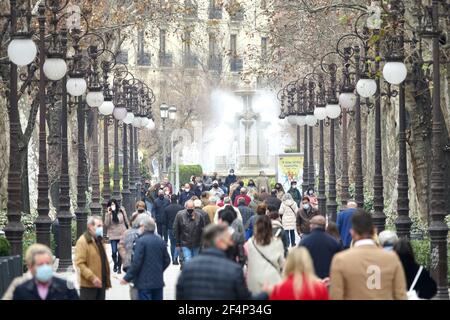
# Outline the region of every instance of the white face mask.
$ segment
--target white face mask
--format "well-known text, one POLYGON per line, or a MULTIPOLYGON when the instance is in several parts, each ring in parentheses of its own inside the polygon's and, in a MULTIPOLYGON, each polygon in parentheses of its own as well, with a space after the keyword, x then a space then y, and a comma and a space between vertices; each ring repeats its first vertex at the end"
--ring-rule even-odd
POLYGON ((116 210, 116 208, 115 204, 112 204, 111 206, 111 210, 114 211, 116 210))

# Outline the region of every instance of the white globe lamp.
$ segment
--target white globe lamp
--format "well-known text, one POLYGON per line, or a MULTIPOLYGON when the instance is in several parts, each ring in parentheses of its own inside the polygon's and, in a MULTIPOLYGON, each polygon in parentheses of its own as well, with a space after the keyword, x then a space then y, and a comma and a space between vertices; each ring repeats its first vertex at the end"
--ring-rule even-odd
POLYGON ((64 59, 56 57, 49 57, 51 58, 46 58, 46 59, 43 66, 44 73, 46 77, 50 80, 55 81, 61 80, 66 74, 67 70, 67 65, 64 59))
POLYGON ((95 90, 96 91, 90 91, 86 96, 86 100, 87 104, 91 107, 100 107, 104 101, 104 96, 102 92, 103 91, 99 91, 95 90))
POLYGON ((141 117, 137 116, 135 116, 132 122, 132 126, 138 128, 142 127, 141 126, 141 117))
POLYGON ((128 124, 132 124, 134 120, 134 114, 131 112, 127 112, 127 114, 125 118, 123 120, 124 123, 128 125, 128 124))
POLYGON ((320 121, 325 119, 327 117, 326 108, 324 107, 316 107, 314 110, 314 115, 316 118, 316 119, 320 121))
POLYGON ((316 125, 317 123, 317 118, 313 115, 307 115, 305 120, 306 124, 306 125, 311 126, 311 127, 316 125))
POLYGON ((331 119, 335 119, 339 117, 341 113, 341 107, 338 105, 340 104, 327 104, 326 108, 326 112, 327 116, 331 119))
POLYGON ((80 96, 84 94, 87 88, 87 84, 85 79, 80 77, 75 77, 68 79, 66 85, 67 92, 72 96, 76 97, 80 96))
POLYGON ((356 86, 357 92, 360 96, 364 98, 368 98, 372 96, 376 93, 377 87, 376 81, 373 79, 366 78, 362 78, 360 79, 359 79, 356 86))
POLYGON ((406 79, 407 73, 407 69, 404 63, 402 62, 387 62, 384 67, 383 70, 383 76, 385 80, 391 84, 396 85, 400 84, 401 83, 406 79))
POLYGON ((112 114, 114 110, 114 106, 113 102, 109 99, 107 100, 105 100, 99 108, 99 112, 103 115, 107 116, 112 114))
POLYGON ((149 123, 147 124, 146 128, 150 130, 154 130, 155 128, 155 124, 153 120, 151 119, 149 119, 149 123))
POLYGON ((302 114, 304 115, 299 115, 297 118, 297 125, 302 126, 304 126, 306 123, 306 115, 302 114))
POLYGON ((344 92, 339 95, 339 103, 342 108, 347 109, 351 109, 355 106, 356 102, 356 95, 352 92, 344 92))
POLYGON ((25 66, 31 63, 35 59, 37 52, 37 48, 34 42, 31 38, 13 38, 10 42, 7 49, 9 60, 18 66, 25 66))
POLYGON ((147 127, 147 126, 150 121, 150 119, 146 117, 142 117, 141 120, 141 128, 146 127, 147 127))
POLYGON ((113 113, 114 118, 120 121, 124 120, 127 116, 127 109, 124 107, 115 107, 113 113))

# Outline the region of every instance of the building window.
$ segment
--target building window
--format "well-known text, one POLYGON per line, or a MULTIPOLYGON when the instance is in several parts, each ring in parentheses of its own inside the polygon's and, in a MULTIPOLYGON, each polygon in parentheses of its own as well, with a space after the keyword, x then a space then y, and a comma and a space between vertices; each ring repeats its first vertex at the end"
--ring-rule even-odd
POLYGON ((137 61, 137 65, 144 66, 150 66, 151 63, 150 59, 150 55, 149 53, 145 51, 145 45, 144 32, 145 31, 141 30, 138 33, 138 50, 137 61))
POLYGON ((216 37, 214 33, 210 33, 209 36, 209 50, 208 69, 210 70, 214 70, 220 72, 221 72, 222 66, 222 60, 218 53, 217 46, 217 42, 216 37))
POLYGON ((261 40, 261 57, 264 61, 267 57, 267 37, 262 37, 261 40))
POLYGON ((209 9, 209 19, 221 19, 222 17, 222 8, 218 3, 217 5, 217 0, 210 0, 209 9))
POLYGON ((128 52, 123 50, 120 50, 117 55, 116 58, 116 62, 119 63, 124 64, 128 64, 128 52))
POLYGON ((232 56, 232 57, 236 57, 237 53, 237 36, 236 34, 232 34, 231 36, 230 34, 230 52, 232 56))
POLYGON ((183 39, 183 66, 186 68, 192 68, 196 66, 196 59, 195 55, 192 54, 191 49, 191 42, 192 40, 191 35, 191 31, 185 31, 185 33, 183 39))
POLYGON ((166 52, 166 30, 164 29, 160 29, 160 40, 159 59, 159 63, 160 67, 171 67, 172 65, 172 55, 166 52))
POLYGON ((197 16, 197 12, 198 8, 197 4, 195 0, 185 0, 185 17, 188 18, 196 18, 197 16))
POLYGON ((237 72, 242 71, 243 67, 243 62, 242 58, 238 58, 237 53, 237 36, 236 34, 232 34, 231 36, 230 34, 230 52, 231 56, 230 63, 230 68, 232 72, 237 72))

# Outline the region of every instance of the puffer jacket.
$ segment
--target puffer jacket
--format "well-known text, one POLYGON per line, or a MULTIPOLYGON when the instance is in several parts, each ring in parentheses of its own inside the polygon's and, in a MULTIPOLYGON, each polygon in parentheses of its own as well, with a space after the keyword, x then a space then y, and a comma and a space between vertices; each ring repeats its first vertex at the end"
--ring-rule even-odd
POLYGON ((197 211, 192 211, 193 219, 189 214, 186 209, 185 210, 179 211, 176 216, 173 227, 177 246, 192 248, 200 247, 201 243, 201 239, 203 230, 206 224, 204 219, 201 214, 197 211))
POLYGON ((286 230, 295 230, 296 228, 296 219, 298 208, 297 203, 293 200, 287 200, 283 202, 282 203, 280 207, 279 214, 281 215, 281 219, 283 227, 286 230))

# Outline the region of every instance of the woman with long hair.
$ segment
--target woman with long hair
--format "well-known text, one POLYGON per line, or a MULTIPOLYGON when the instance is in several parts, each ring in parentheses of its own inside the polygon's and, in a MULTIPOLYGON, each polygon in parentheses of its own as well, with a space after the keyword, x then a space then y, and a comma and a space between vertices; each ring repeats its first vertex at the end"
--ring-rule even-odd
POLYGON ((284 247, 281 240, 273 236, 272 231, 272 223, 270 218, 266 215, 261 215, 255 221, 254 234, 246 243, 244 247, 247 253, 248 259, 247 281, 249 290, 254 294, 261 293, 266 285, 274 285, 278 283, 282 280, 281 275, 285 260, 284 257, 284 247))
POLYGON ((316 276, 312 259, 307 249, 303 247, 296 247, 290 251, 287 260, 284 271, 284 280, 273 288, 269 298, 271 300, 329 300, 328 291, 324 283, 316 276))
POLYGON ((121 273, 122 260, 118 252, 118 245, 123 233, 127 230, 130 225, 129 221, 124 208, 119 206, 117 199, 111 199, 107 205, 107 210, 105 218, 105 226, 107 229, 107 235, 110 241, 112 252, 112 257, 114 264, 113 272, 121 273))

